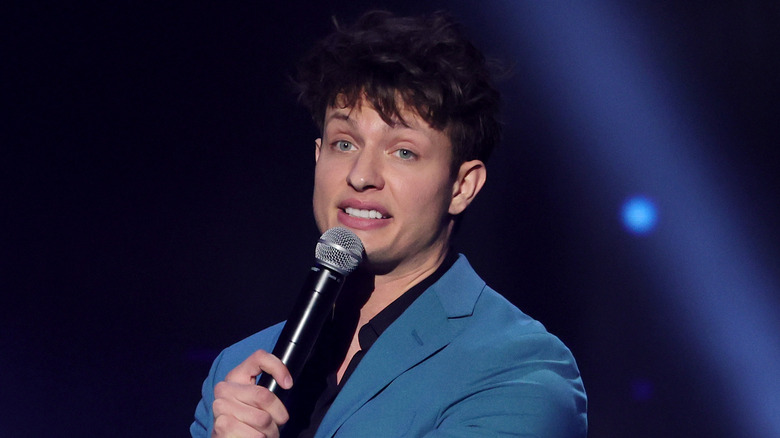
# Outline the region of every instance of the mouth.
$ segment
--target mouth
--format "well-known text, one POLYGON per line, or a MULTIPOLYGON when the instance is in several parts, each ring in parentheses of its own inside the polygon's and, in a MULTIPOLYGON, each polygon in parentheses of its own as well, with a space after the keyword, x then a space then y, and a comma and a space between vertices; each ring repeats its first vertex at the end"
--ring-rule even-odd
POLYGON ((343 210, 349 216, 358 218, 367 219, 386 219, 389 218, 376 210, 370 209, 360 209, 348 207, 343 210))

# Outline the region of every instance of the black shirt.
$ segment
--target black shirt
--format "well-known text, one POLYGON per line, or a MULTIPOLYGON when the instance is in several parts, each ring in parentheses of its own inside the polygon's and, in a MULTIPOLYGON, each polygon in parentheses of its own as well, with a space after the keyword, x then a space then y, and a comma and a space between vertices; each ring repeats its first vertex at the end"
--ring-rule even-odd
MULTIPOLYGON (((366 353, 385 330, 427 289, 447 272, 457 259, 457 255, 451 250, 443 262, 435 272, 407 291, 361 327, 358 333, 360 348, 351 359, 341 381, 337 383, 337 373, 342 361, 345 356, 353 335, 362 301, 358 299, 359 304, 338 302, 332 320, 327 322, 311 357, 291 391, 289 403, 290 422, 282 429, 282 437, 310 438, 314 436, 323 418, 340 391, 366 353)), ((360 289, 360 279, 353 284, 346 283, 344 288, 360 289)), ((372 285, 368 290, 374 290, 372 285)), ((351 276, 348 281, 353 280, 351 276)))

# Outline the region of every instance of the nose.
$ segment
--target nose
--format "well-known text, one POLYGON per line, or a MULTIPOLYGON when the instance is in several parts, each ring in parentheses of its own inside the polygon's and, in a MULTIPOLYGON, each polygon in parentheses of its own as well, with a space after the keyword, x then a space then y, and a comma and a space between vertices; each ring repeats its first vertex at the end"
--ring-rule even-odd
POLYGON ((384 185, 384 181, 382 173, 381 152, 377 152, 365 149, 355 156, 351 169, 347 176, 347 183, 356 190, 360 192, 371 189, 382 189, 384 185))

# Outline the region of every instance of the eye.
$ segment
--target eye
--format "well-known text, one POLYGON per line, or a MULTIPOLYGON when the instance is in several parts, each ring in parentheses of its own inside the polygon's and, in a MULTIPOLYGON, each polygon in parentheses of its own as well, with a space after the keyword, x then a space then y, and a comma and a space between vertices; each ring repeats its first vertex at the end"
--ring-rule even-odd
POLYGON ((415 153, 407 149, 399 149, 394 152, 394 154, 403 160, 412 160, 416 158, 417 156, 415 153))
POLYGON ((355 148, 353 144, 347 141, 341 140, 339 140, 334 143, 334 148, 339 151, 343 151, 344 152, 354 150, 355 148))

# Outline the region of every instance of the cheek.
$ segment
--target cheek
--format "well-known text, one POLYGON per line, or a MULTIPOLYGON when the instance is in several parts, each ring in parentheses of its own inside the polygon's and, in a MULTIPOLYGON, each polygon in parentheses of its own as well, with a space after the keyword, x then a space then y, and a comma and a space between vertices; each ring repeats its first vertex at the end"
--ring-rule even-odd
POLYGON ((314 191, 313 189, 315 207, 322 204, 327 198, 328 186, 328 180, 325 176, 322 171, 315 171, 314 187, 314 191))
POLYGON ((336 166, 326 164, 321 161, 315 166, 314 185, 315 192, 325 192, 330 190, 338 183, 336 166))
POLYGON ((445 217, 448 211, 451 198, 451 185, 447 182, 440 178, 425 178, 410 176, 397 179, 398 183, 395 187, 395 193, 399 194, 396 199, 402 198, 405 209, 412 214, 427 222, 438 222, 441 217, 445 217))
POLYGON ((335 166, 323 165, 323 160, 320 160, 315 168, 314 186, 313 195, 313 203, 315 218, 318 222, 325 220, 334 198, 335 198, 340 187, 335 166))
POLYGON ((420 171, 420 174, 402 179, 405 187, 405 191, 410 194, 417 202, 432 206, 448 205, 451 197, 452 185, 448 178, 444 175, 436 174, 426 174, 420 171))
POLYGON ((316 184, 315 185, 312 202, 312 208, 315 221, 320 232, 323 232, 329 228, 327 214, 328 209, 327 200, 328 198, 316 184))

